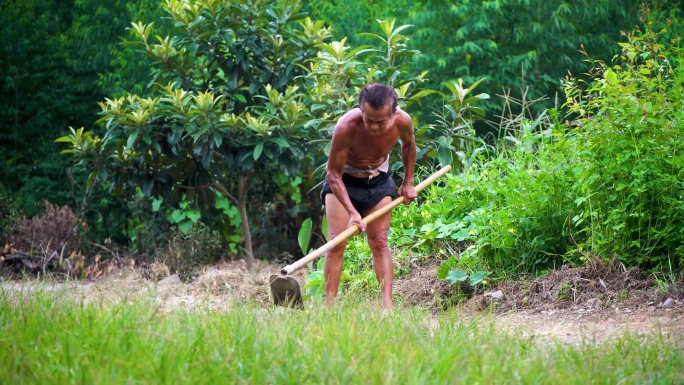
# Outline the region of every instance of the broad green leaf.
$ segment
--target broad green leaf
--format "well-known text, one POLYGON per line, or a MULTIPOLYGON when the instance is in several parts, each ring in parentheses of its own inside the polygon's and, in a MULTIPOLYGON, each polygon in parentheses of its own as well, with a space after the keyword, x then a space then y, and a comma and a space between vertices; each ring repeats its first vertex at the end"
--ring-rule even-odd
POLYGON ((485 112, 483 109, 475 107, 469 107, 468 106, 467 111, 472 112, 478 115, 483 117, 485 116, 485 112))
POLYGON ((187 218, 191 220, 194 223, 198 221, 200 219, 201 215, 200 211, 196 209, 191 209, 193 210, 188 210, 186 213, 187 218))
POLYGON ((410 25, 403 25, 397 28, 391 33, 390 38, 392 38, 399 34, 402 31, 407 28, 414 26, 409 24, 410 25))
POLYGON ((153 199, 152 202, 152 211, 154 212, 158 212, 163 201, 163 199, 159 198, 161 199, 153 199))
POLYGON ((65 142, 75 144, 78 142, 75 139, 70 136, 63 136, 59 138, 54 141, 58 143, 61 142, 65 142))
POLYGON ((315 47, 323 50, 330 54, 333 58, 337 58, 339 53, 336 49, 336 47, 335 43, 341 47, 344 43, 345 38, 340 42, 334 42, 330 44, 319 44, 315 45, 315 47))
POLYGON ((384 38, 376 34, 368 33, 360 33, 355 36, 365 37, 369 37, 380 40, 385 43, 387 43, 387 40, 384 38))
POLYGON ((203 167, 208 170, 210 167, 213 154, 213 150, 209 149, 210 150, 206 150, 202 157, 201 162, 203 167))
POLYGON ((298 234, 298 243, 303 253, 307 254, 312 232, 312 222, 311 218, 308 218, 303 221, 302 225, 298 234))
POLYGON ((446 278, 447 281, 452 284, 452 285, 457 283, 458 282, 462 282, 468 279, 468 275, 466 272, 456 269, 450 271, 446 278))
POLYGON ((442 83, 442 85, 451 91, 452 95, 453 98, 458 99, 459 95, 459 91, 457 89, 455 85, 449 82, 446 82, 442 83))
POLYGON ((441 165, 444 166, 452 164, 452 154, 451 149, 449 146, 441 145, 438 148, 438 159, 441 165))
POLYGON ((134 144, 140 132, 136 130, 131 133, 127 141, 127 144, 125 148, 126 151, 130 150, 134 144))
POLYGON ((258 160, 263 150, 263 146, 264 144, 262 141, 255 146, 253 153, 253 156, 254 160, 258 160))
POLYGON ((186 219, 186 217, 185 213, 177 209, 174 209, 170 214, 168 218, 171 223, 178 224, 182 221, 186 219))
POLYGON ((451 234, 451 238, 456 240, 460 242, 460 241, 464 241, 468 239, 470 236, 469 231, 467 228, 463 228, 456 233, 451 234))
POLYGON ((481 82, 485 80, 485 77, 474 82, 467 90, 465 94, 467 94, 476 88, 481 82))
POLYGON ((469 280, 471 286, 474 286, 480 283, 484 280, 484 277, 489 273, 480 271, 470 275, 469 280))
POLYGON ((97 172, 93 171, 95 172, 90 173, 90 174, 87 180, 87 186, 89 189, 92 188, 93 185, 97 177, 97 172))
POLYGON ((216 148, 220 147, 222 143, 223 139, 222 135, 220 133, 216 132, 214 134, 214 143, 216 148))
POLYGON ((417 100, 429 95, 434 94, 438 94, 443 97, 445 96, 444 94, 438 91, 434 90, 421 90, 416 93, 411 95, 410 98, 412 100, 417 100))
POLYGON ((106 168, 101 168, 98 172, 98 180, 102 181, 106 181, 107 180, 108 172, 106 168))
POLYGON ((184 221, 178 224, 179 231, 180 230, 183 234, 187 234, 193 226, 193 222, 189 221, 184 221))
POLYGON ((438 269, 436 274, 439 279, 442 280, 446 279, 447 276, 452 269, 456 264, 458 259, 454 256, 452 256, 442 263, 438 269))
POLYGON ((363 45, 365 46, 360 46, 353 49, 346 54, 345 57, 350 57, 348 58, 356 57, 366 52, 381 52, 380 50, 374 49, 367 45, 363 45))
POLYGON ((269 138, 269 141, 276 143, 281 149, 284 148, 289 148, 290 146, 290 144, 285 139, 277 137, 272 137, 274 138, 269 138))
POLYGON ((224 213, 231 208, 231 203, 228 198, 219 193, 216 193, 215 204, 215 208, 222 210, 224 213))
POLYGON ((485 93, 482 93, 475 96, 472 96, 467 98, 462 102, 465 104, 471 103, 483 100, 486 100, 490 98, 490 96, 489 95, 485 93))

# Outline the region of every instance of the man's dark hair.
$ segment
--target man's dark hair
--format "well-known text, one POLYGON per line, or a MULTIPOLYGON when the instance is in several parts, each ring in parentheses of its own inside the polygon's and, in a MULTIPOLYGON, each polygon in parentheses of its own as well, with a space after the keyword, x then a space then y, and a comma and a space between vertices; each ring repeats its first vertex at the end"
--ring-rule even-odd
POLYGON ((397 107, 397 95, 395 91, 392 87, 379 83, 370 83, 363 87, 359 95, 359 107, 363 108, 364 103, 368 103, 369 106, 377 110, 389 104, 390 106, 390 114, 394 113, 397 107))

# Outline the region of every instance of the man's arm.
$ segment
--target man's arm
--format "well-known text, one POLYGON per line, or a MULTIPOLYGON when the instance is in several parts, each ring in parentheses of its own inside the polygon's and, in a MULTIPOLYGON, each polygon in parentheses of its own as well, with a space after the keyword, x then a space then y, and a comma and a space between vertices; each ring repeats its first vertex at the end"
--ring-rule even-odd
POLYGON ((346 164, 350 144, 351 140, 347 122, 344 115, 334 129, 331 144, 327 167, 327 175, 328 183, 334 195, 349 214, 349 222, 346 228, 356 225, 362 232, 365 231, 366 224, 362 222, 362 217, 353 206, 350 200, 345 186, 342 180, 343 171, 346 164))
POLYGON ((414 170, 416 158, 416 144, 412 121, 408 114, 404 114, 398 123, 398 128, 400 133, 402 161, 405 173, 403 183, 399 190, 398 194, 404 197, 404 204, 410 204, 417 196, 414 185, 414 170))

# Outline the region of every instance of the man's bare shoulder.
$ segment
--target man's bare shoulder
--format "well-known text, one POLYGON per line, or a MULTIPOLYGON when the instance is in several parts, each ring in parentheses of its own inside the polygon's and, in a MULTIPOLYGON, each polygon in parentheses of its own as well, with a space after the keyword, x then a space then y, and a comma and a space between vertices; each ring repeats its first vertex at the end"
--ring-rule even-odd
POLYGON ((413 123, 410 115, 400 108, 395 111, 395 123, 397 127, 400 131, 409 130, 413 131, 413 123))
POLYGON ((349 132, 349 130, 353 128, 356 123, 361 119, 361 110, 358 108, 354 108, 346 113, 341 117, 339 119, 334 129, 334 133, 345 133, 349 132))

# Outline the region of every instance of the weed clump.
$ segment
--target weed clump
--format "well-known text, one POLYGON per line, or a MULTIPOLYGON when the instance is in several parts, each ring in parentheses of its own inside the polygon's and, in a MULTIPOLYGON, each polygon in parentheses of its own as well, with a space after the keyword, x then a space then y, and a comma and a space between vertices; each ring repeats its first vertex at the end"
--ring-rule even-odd
POLYGON ((159 249, 155 252, 155 261, 163 264, 168 267, 172 274, 177 274, 182 280, 186 280, 190 279, 194 271, 199 267, 219 260, 223 253, 223 247, 218 233, 209 229, 206 225, 199 222, 185 232, 175 227, 171 229, 171 237, 166 247, 159 249))
POLYGON ((32 254, 42 253, 49 254, 56 252, 60 255, 65 256, 79 253, 82 243, 80 231, 84 225, 70 208, 66 206, 59 207, 44 200, 45 211, 42 215, 29 218, 22 218, 16 221, 7 240, 14 248, 32 254))

